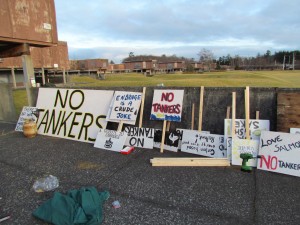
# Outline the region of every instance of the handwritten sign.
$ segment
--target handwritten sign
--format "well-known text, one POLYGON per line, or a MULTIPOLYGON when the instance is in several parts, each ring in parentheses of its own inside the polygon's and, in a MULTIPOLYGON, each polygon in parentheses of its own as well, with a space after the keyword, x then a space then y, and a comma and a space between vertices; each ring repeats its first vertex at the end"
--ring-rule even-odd
POLYGON ((300 134, 293 134, 277 132, 273 132, 263 131, 261 137, 259 148, 259 155, 262 156, 258 160, 257 168, 263 170, 285 174, 296 176, 300 177, 300 134))
MULTIPOLYGON (((184 129, 178 128, 177 127, 176 132, 180 134, 180 137, 178 145, 178 150, 181 150, 182 141, 183 131, 188 129, 184 129)), ((201 131, 200 133, 206 134, 210 134, 210 131, 201 131)))
POLYGON ((300 134, 300 128, 290 128, 290 133, 293 134, 300 134))
POLYGON ((124 132, 127 133, 127 136, 126 140, 125 145, 130 146, 138 147, 142 148, 153 149, 154 133, 154 129, 150 128, 128 127, 130 126, 126 127, 125 126, 124 132))
POLYGON ((69 89, 45 88, 40 88, 37 103, 40 113, 37 126, 38 126, 38 133, 40 134, 75 140, 78 141, 94 143, 99 129, 106 128, 107 121, 105 120, 111 100, 113 96, 113 91, 93 90, 69 89))
POLYGON ((223 158, 227 157, 226 152, 224 135, 209 134, 205 134, 197 131, 191 130, 184 130, 183 133, 181 149, 182 152, 186 152, 194 154, 206 156, 216 158, 223 158))
MULTIPOLYGON (((178 148, 180 136, 180 132, 178 131, 166 131, 165 134, 164 146, 164 150, 166 150, 176 152, 178 151, 178 148)), ((154 139, 154 147, 156 148, 160 148, 161 146, 162 134, 162 130, 157 129, 155 130, 154 139)))
POLYGON ((138 113, 141 102, 142 97, 142 93, 136 92, 126 92, 116 91, 113 98, 109 113, 107 114, 109 115, 107 120, 110 121, 132 121, 135 123, 138 113))
POLYGON ((243 153, 248 153, 252 154, 255 158, 251 159, 248 160, 247 165, 254 167, 258 166, 257 165, 257 158, 259 146, 259 141, 257 140, 253 140, 243 139, 233 138, 232 141, 232 165, 242 165, 242 159, 240 158, 240 154, 243 153))
POLYGON ((179 122, 181 121, 182 108, 182 104, 183 100, 184 90, 154 90, 153 100, 152 104, 150 120, 163 120, 179 122))
MULTIPOLYGON (((249 124, 250 138, 252 140, 258 140, 260 139, 260 135, 262 131, 269 131, 270 127, 270 123, 269 120, 249 120, 249 124)), ((225 119, 224 122, 224 133, 226 145, 228 159, 232 160, 232 150, 231 145, 232 147, 231 138, 232 134, 231 133, 232 130, 231 119, 225 119)), ((235 133, 234 137, 237 138, 241 139, 245 139, 246 137, 245 119, 235 119, 235 133)))
POLYGON ((36 107, 24 106, 21 113, 15 128, 15 131, 23 131, 23 126, 26 119, 29 119, 35 121, 33 122, 37 122, 38 114, 38 108, 36 107))
POLYGON ((95 143, 94 142, 94 147, 103 149, 108 150, 120 152, 122 150, 126 140, 127 136, 128 135, 124 132, 119 132, 117 131, 104 129, 100 129, 97 135, 95 143))

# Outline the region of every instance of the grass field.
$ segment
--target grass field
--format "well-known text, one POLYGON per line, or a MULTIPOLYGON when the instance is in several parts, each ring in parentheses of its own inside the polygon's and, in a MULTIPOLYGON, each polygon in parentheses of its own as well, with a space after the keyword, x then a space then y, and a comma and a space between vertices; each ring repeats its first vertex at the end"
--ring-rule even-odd
POLYGON ((300 87, 300 71, 226 71, 222 72, 208 72, 196 74, 158 74, 151 77, 146 77, 141 74, 132 73, 130 74, 110 75, 106 74, 106 80, 98 80, 85 76, 71 76, 70 82, 75 84, 75 86, 97 86, 101 87, 140 86, 156 86, 163 83, 164 86, 187 87, 197 87, 201 86, 210 87, 242 87, 246 86, 255 87, 287 87, 291 88, 300 87))
MULTIPOLYGON (((166 87, 198 87, 202 86, 209 87, 243 87, 247 86, 254 87, 277 87, 296 88, 300 88, 300 70, 295 71, 235 71, 213 72, 208 72, 196 74, 158 74, 151 77, 145 77, 144 75, 135 73, 127 74, 112 75, 106 74, 106 80, 99 80, 86 76, 70 76, 70 83, 75 87, 116 87, 139 86, 156 86, 162 84, 166 87)), ((22 106, 27 105, 26 90, 14 90, 14 98, 17 115, 21 112, 22 106)))

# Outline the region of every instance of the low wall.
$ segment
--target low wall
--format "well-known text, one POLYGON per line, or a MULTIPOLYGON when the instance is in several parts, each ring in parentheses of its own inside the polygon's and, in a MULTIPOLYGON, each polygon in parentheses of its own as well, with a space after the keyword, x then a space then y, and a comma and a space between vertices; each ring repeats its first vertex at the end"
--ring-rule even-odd
MULTIPOLYGON (((244 92, 245 88, 225 87, 208 87, 204 89, 204 96, 202 130, 217 134, 224 134, 224 120, 226 116, 227 107, 232 105, 232 92, 236 92, 236 118, 241 119, 245 118, 245 109, 244 92)), ((184 89, 183 109, 181 122, 172 122, 169 129, 182 128, 191 129, 192 105, 195 104, 195 109, 194 130, 198 129, 199 117, 200 92, 200 88, 192 87, 186 87, 182 88, 178 87, 147 87, 146 90, 143 119, 143 127, 162 128, 163 121, 158 121, 150 120, 151 107, 152 103, 153 93, 155 89, 184 89)), ((256 111, 259 111, 260 119, 266 120, 270 120, 270 131, 277 131, 277 93, 284 92, 300 93, 300 89, 296 88, 292 89, 286 88, 270 88, 250 87, 250 119, 255 119, 256 111)), ((81 87, 79 89, 109 90, 128 91, 135 91, 142 92, 143 87, 113 87, 101 88, 81 87)), ((118 124, 109 122, 108 125, 108 129, 117 129, 118 124)), ((37 98, 38 92, 38 88, 31 88, 35 99, 37 98)), ((69 88, 76 89, 76 87, 67 87, 69 88)), ((96 97, 94 101, 98 101, 96 97)))

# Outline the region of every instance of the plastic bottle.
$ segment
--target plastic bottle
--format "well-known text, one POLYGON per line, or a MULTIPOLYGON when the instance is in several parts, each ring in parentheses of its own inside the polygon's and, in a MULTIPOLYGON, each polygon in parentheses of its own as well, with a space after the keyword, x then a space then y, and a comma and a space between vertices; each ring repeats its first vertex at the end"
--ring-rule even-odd
POLYGON ((49 191, 54 189, 58 187, 59 186, 59 182, 57 178, 57 177, 50 175, 49 176, 36 180, 34 184, 33 183, 33 188, 35 192, 40 192, 49 191))

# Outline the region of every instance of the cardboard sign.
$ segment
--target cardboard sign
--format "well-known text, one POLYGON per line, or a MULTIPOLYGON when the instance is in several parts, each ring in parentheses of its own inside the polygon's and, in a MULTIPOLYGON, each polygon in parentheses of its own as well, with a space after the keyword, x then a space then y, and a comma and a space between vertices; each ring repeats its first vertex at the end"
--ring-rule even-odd
POLYGON ((163 120, 179 122, 181 121, 182 107, 183 100, 184 90, 154 90, 153 100, 152 104, 150 120, 163 120))
POLYGON ((206 156, 216 158, 224 158, 227 156, 226 152, 224 135, 208 134, 204 134, 200 132, 192 130, 184 130, 183 133, 181 149, 182 152, 186 152, 194 154, 206 156))
POLYGON ((263 170, 279 173, 291 175, 300 177, 300 134, 292 134, 286 133, 274 132, 262 131, 261 138, 259 148, 259 155, 262 156, 258 160, 257 168, 263 170))
POLYGON ((26 119, 29 119, 35 121, 33 122, 37 122, 38 114, 39 114, 38 109, 37 107, 24 106, 21 113, 15 128, 15 131, 23 131, 23 126, 26 119))
POLYGON ((40 88, 37 103, 40 113, 37 126, 38 126, 38 133, 40 134, 75 140, 78 141, 94 143, 99 129, 106 128, 107 121, 105 120, 109 105, 113 96, 113 91, 92 90, 70 89, 44 88, 40 88))
MULTIPOLYGON (((270 123, 269 120, 251 120, 249 121, 250 133, 250 139, 254 140, 258 140, 260 139, 260 135, 262 131, 269 131, 270 127, 270 123)), ((231 119, 225 119, 224 122, 224 133, 226 145, 227 152, 227 156, 229 160, 232 160, 231 138, 232 134, 231 133, 232 129, 231 124, 231 119)), ((246 133, 245 123, 245 119, 235 119, 235 133, 234 138, 244 139, 246 138, 245 131, 246 133)))
POLYGON ((248 153, 252 154, 255 158, 251 159, 248 160, 247 165, 254 167, 258 166, 257 165, 257 158, 259 146, 259 141, 257 140, 253 140, 243 139, 233 138, 232 141, 232 165, 242 165, 242 159, 240 158, 240 154, 243 153, 248 153))
MULTIPOLYGON (((180 136, 180 132, 178 131, 166 131, 165 134, 164 146, 164 150, 166 150, 176 152, 178 151, 178 148, 180 136)), ((162 130, 157 129, 155 130, 154 139, 154 146, 155 148, 159 148, 161 147, 162 131, 162 130)))
POLYGON ((290 128, 290 133, 293 134, 300 134, 300 128, 290 128))
POLYGON ((125 143, 125 145, 130 146, 138 147, 142 148, 153 149, 154 133, 154 129, 150 128, 129 127, 125 127, 124 132, 127 133, 127 137, 125 143))
POLYGON ((97 135, 95 143, 94 142, 94 147, 103 149, 108 150, 120 152, 122 150, 126 140, 127 136, 128 135, 124 132, 119 132, 117 131, 104 129, 100 129, 97 135))
MULTIPOLYGON (((178 145, 178 150, 181 150, 182 140, 183 131, 188 129, 184 129, 178 128, 176 130, 177 133, 180 133, 180 137, 178 145)), ((210 132, 208 131, 201 131, 200 133, 206 134, 210 134, 210 132)))
POLYGON ((140 106, 142 97, 142 93, 136 92, 127 92, 115 91, 114 95, 108 115, 107 121, 118 121, 118 122, 122 121, 126 123, 126 121, 130 121, 134 123, 136 122, 136 120, 140 106))

